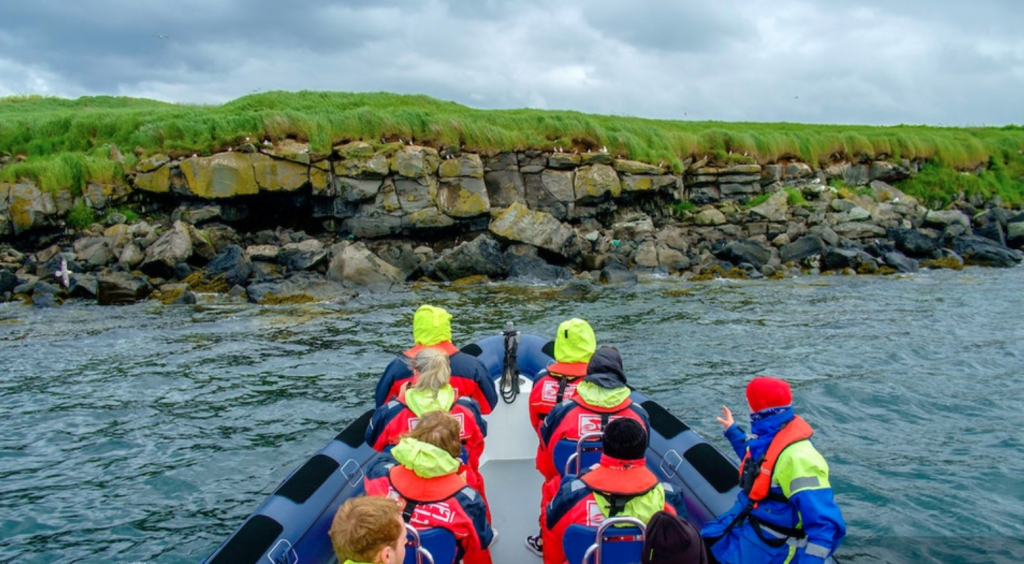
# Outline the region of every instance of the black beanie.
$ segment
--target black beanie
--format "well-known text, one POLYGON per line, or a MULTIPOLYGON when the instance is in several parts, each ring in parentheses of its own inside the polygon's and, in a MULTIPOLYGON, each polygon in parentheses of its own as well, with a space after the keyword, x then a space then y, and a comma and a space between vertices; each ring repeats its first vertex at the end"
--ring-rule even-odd
POLYGON ((604 430, 603 443, 603 453, 610 457, 622 460, 637 460, 645 457, 648 440, 647 434, 642 424, 634 419, 626 417, 621 417, 610 422, 604 430))

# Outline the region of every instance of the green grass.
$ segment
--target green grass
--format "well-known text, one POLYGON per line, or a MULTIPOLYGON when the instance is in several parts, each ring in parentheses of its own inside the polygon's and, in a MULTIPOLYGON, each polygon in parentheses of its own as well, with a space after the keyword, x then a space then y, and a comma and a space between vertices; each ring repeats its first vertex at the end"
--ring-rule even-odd
POLYGON ((309 142, 313 152, 325 152, 338 143, 362 139, 375 145, 400 139, 437 147, 462 146, 469 151, 490 152, 508 150, 561 148, 568 151, 595 151, 605 146, 611 154, 651 163, 666 162, 676 174, 682 171, 685 159, 709 156, 718 166, 746 162, 769 163, 793 158, 814 165, 837 160, 916 159, 936 162, 944 171, 971 170, 980 165, 1001 166, 1007 179, 995 182, 1012 196, 1022 191, 1016 171, 1024 168, 1024 127, 958 128, 902 125, 889 127, 770 123, 742 123, 659 120, 547 110, 480 110, 419 95, 301 91, 256 93, 218 106, 179 105, 144 99, 102 96, 72 100, 35 96, 0 98, 0 155, 26 157, 23 161, 0 168, 0 180, 32 179, 48 190, 66 186, 79 191, 86 182, 116 181, 142 157, 160 152, 174 156, 216 153, 243 142, 246 137, 255 142, 290 138, 309 142), (123 165, 108 158, 113 146, 126 157, 123 165))
POLYGON ((96 222, 96 217, 93 209, 88 206, 84 201, 80 200, 69 209, 66 220, 68 226, 77 229, 84 229, 96 222))

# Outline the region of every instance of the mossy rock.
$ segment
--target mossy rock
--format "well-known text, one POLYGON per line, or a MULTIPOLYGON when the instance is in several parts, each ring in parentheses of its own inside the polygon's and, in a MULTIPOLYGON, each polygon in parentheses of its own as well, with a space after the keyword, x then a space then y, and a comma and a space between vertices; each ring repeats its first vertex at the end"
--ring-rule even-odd
POLYGON ((307 293, 280 295, 268 293, 258 302, 261 305, 297 305, 316 302, 318 300, 307 293))
POLYGON ((931 269, 944 269, 961 270, 965 267, 960 261, 952 257, 946 257, 941 259, 927 260, 922 262, 920 267, 931 269))
POLYGON ((707 281, 719 279, 748 279, 747 272, 741 268, 735 267, 726 270, 720 265, 715 265, 709 268, 702 269, 700 273, 690 278, 691 281, 707 281))
POLYGON ((219 274, 211 278, 206 277, 203 272, 193 272, 181 282, 188 285, 189 290, 199 293, 226 293, 230 290, 230 286, 226 280, 226 274, 219 274))

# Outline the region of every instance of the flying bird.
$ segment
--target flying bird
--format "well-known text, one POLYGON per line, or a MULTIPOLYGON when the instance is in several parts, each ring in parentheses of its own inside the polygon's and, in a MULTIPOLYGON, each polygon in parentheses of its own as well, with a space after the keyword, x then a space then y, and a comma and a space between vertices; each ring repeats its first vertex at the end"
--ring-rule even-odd
POLYGON ((159 39, 164 40, 169 39, 169 36, 164 34, 155 34, 155 37, 159 39))
POLYGON ((67 263, 66 258, 62 257, 60 264, 60 268, 54 272, 54 276, 62 283, 65 288, 69 288, 69 282, 70 284, 69 276, 71 272, 67 268, 67 263))

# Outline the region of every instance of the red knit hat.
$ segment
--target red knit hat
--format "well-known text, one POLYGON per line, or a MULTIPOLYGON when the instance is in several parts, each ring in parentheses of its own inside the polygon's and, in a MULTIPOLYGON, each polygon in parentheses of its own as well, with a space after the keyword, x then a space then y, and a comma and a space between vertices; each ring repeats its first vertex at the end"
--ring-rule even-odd
POLYGON ((748 385, 746 389, 746 396, 752 412, 757 412, 768 408, 788 406, 792 403, 792 396, 790 385, 785 381, 777 378, 765 376, 756 376, 748 385))

